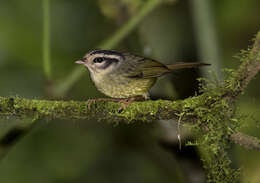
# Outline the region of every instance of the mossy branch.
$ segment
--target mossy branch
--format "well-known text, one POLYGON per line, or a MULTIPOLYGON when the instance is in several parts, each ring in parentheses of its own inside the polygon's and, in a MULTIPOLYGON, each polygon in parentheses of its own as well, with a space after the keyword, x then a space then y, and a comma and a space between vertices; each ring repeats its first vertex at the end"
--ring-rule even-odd
POLYGON ((76 101, 56 101, 28 99, 17 97, 0 97, 0 116, 8 116, 22 118, 28 118, 28 116, 32 117, 36 119, 40 118, 55 119, 67 119, 80 120, 78 119, 86 120, 95 119, 102 120, 106 120, 110 121, 114 123, 121 121, 129 122, 139 120, 144 121, 148 121, 162 119, 169 119, 176 118, 178 113, 180 113, 181 109, 181 101, 171 101, 161 100, 153 101, 135 102, 127 106, 128 107, 121 112, 118 111, 122 104, 115 102, 97 102, 92 104, 90 109, 88 106, 88 101, 84 102, 76 101))
POLYGON ((241 94, 248 84, 256 75, 259 71, 260 69, 260 31, 259 31, 256 36, 252 48, 248 48, 248 50, 243 50, 241 53, 241 58, 240 58, 242 62, 240 66, 230 79, 229 78, 230 86, 228 92, 228 94, 233 96, 234 98, 238 96, 241 94))
MULTIPOLYGON (((124 122, 129 123, 137 121, 150 122, 157 120, 179 119, 180 115, 182 116, 182 123, 196 123, 199 117, 192 113, 195 109, 202 110, 208 106, 212 105, 214 97, 221 97, 219 96, 211 96, 206 93, 205 94, 183 100, 176 101, 160 100, 153 101, 135 102, 127 106, 127 108, 120 112, 118 110, 121 106, 121 104, 116 102, 98 102, 91 105, 91 108, 88 108, 88 101, 80 102, 82 101, 58 101, 42 100, 28 99, 17 97, 0 97, 0 117, 15 117, 21 119, 28 119, 28 116, 34 119, 47 119, 84 120, 92 120, 90 119, 104 120, 116 124, 120 122, 124 122)), ((230 137, 230 140, 243 146, 260 150, 260 145, 259 140, 238 132, 234 132, 230 137)))

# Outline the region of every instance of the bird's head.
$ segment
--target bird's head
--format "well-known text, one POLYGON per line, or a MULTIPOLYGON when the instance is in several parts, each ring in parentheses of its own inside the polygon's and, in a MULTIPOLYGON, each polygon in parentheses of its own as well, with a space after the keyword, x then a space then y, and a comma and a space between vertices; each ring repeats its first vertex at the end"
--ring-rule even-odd
POLYGON ((109 72, 110 72, 116 68, 120 63, 124 61, 125 58, 124 55, 118 52, 109 50, 96 50, 88 52, 82 59, 81 59, 75 62, 75 63, 80 64, 82 64, 87 67, 92 74, 103 74, 109 72))

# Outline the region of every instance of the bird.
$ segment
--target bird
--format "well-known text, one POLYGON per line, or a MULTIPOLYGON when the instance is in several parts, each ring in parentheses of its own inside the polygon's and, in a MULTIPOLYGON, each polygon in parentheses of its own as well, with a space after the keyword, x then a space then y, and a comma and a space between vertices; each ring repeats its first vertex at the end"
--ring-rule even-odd
POLYGON ((125 52, 121 52, 113 50, 92 50, 85 54, 83 58, 75 62, 75 63, 83 65, 89 70, 91 79, 98 90, 105 95, 114 99, 132 99, 142 97, 140 98, 149 99, 149 91, 153 86, 158 78, 164 75, 172 72, 179 69, 191 68, 195 68, 208 65, 210 64, 195 62, 179 62, 172 64, 164 64, 160 62, 153 59, 140 56, 131 53, 125 52))

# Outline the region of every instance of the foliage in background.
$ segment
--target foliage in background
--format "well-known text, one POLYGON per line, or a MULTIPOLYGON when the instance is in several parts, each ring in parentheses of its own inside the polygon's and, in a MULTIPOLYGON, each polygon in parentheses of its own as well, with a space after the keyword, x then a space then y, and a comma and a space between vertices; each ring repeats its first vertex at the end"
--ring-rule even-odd
MULTIPOLYGON (((137 182, 187 182, 191 176, 194 180, 201 172, 196 172, 196 166, 201 167, 199 163, 189 163, 185 166, 176 149, 168 153, 157 147, 158 140, 161 136, 157 125, 120 125, 116 128, 93 122, 72 123, 41 121, 32 133, 27 136, 12 149, 0 167, 1 182, 83 182, 87 180, 93 182, 126 182, 135 180, 137 182), (185 168, 193 166, 192 171, 186 176, 185 168)), ((1 96, 19 95, 23 97, 34 98, 45 98, 45 79, 42 66, 42 6, 41 1, 29 0, 25 2, 14 0, 1 2, 0 11, 0 74, 1 96)), ((64 1, 51 1, 51 65, 53 72, 52 78, 55 83, 68 76, 74 66, 74 62, 87 51, 94 48, 101 42, 111 36, 124 22, 112 20, 103 13, 103 7, 96 1, 64 1)), ((199 60, 196 49, 196 41, 192 23, 191 7, 188 1, 180 1, 175 4, 164 4, 152 12, 117 48, 137 52, 167 62, 174 60, 199 60)), ((216 21, 216 28, 223 58, 223 66, 233 67, 239 63, 231 58, 241 49, 247 47, 251 38, 259 29, 259 1, 255 0, 245 2, 233 0, 227 1, 212 1, 213 16, 216 21)), ((244 123, 248 124, 244 130, 251 134, 259 137, 259 129, 255 127, 255 119, 259 119, 259 77, 250 84, 245 96, 240 101, 238 110, 245 114, 252 114, 244 119, 244 123)), ((236 164, 243 165, 245 173, 244 181, 259 182, 259 154, 236 147, 230 152, 236 164)), ((86 100, 86 99, 101 96, 93 86, 86 71, 81 79, 67 93, 66 99, 86 100)), ((176 77, 181 83, 173 88, 168 85, 164 86, 165 82, 171 83, 172 80, 163 79, 158 83, 157 88, 166 88, 167 92, 153 91, 156 96, 164 97, 168 94, 182 95, 184 91, 180 93, 178 89, 191 85, 190 76, 186 73, 179 76, 179 72, 176 77)), ((1 134, 5 134, 12 126, 20 122, 1 119, 1 134)), ((130 10, 127 19, 136 15, 135 7, 141 6, 137 4, 130 10)), ((187 95, 193 95, 189 88, 186 88, 187 95)))

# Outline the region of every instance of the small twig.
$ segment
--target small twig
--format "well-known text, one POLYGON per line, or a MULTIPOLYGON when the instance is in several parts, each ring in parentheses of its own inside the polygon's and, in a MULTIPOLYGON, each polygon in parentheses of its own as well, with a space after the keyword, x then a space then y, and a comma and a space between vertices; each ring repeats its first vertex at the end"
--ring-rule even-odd
POLYGON ((4 158, 14 145, 19 141, 26 135, 28 134, 35 125, 36 123, 32 119, 28 119, 24 121, 24 122, 17 125, 12 128, 5 134, 0 138, 0 161, 4 158))
POLYGON ((247 135, 240 132, 235 132, 237 133, 233 133, 230 137, 230 140, 237 144, 240 144, 238 145, 242 146, 247 149, 254 149, 260 151, 260 139, 258 139, 258 138, 247 135))
POLYGON ((44 73, 47 79, 47 80, 51 80, 51 68, 50 51, 50 1, 48 0, 42 0, 43 12, 43 38, 42 36, 43 42, 42 40, 43 48, 43 65, 44 73))

